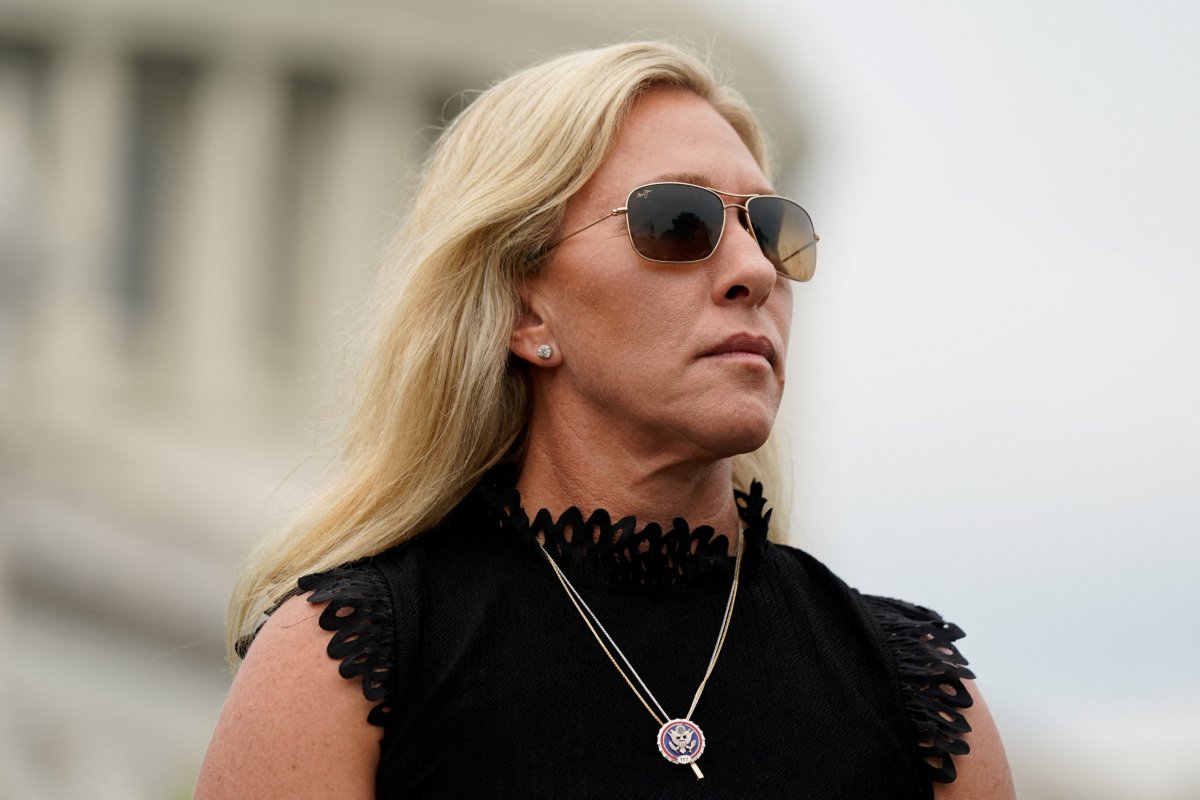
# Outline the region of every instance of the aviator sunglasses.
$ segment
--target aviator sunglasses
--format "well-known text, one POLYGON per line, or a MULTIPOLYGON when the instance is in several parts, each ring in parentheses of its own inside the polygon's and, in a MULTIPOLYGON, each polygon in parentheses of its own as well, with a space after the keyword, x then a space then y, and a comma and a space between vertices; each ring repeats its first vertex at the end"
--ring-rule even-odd
POLYGON ((740 223, 749 230, 765 256, 781 276, 798 281, 809 281, 815 270, 817 235, 807 212, 794 201, 775 195, 750 195, 725 192, 683 182, 661 182, 639 186, 631 191, 624 206, 548 245, 543 254, 570 238, 614 216, 625 214, 631 247, 645 260, 661 263, 696 263, 709 258, 717 249, 724 231, 727 208, 737 208, 740 223), (725 203, 723 196, 742 199, 743 203, 725 203))

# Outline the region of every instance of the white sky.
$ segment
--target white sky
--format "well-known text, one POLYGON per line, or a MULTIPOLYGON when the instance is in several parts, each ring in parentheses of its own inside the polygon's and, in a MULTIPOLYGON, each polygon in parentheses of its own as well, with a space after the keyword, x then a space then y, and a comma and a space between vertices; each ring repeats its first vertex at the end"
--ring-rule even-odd
POLYGON ((1200 3, 1030 2, 985 3, 745 0, 736 7, 708 0, 731 27, 764 43, 781 69, 794 73, 794 101, 816 130, 808 170, 783 183, 809 209, 823 238, 815 282, 798 288, 788 401, 798 435, 796 518, 802 543, 858 588, 931 605, 967 628, 964 651, 977 668, 1021 779, 1080 754, 1100 796, 1173 796, 1200 781, 1200 300, 1200 3), (1035 743, 1056 740, 1054 753, 1035 743))

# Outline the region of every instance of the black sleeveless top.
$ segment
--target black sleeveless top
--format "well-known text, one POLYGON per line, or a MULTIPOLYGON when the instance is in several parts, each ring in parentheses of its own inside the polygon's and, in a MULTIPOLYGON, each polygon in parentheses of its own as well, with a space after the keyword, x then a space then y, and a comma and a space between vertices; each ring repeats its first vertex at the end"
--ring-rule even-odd
POLYGON ((802 550, 767 541, 768 512, 758 483, 737 498, 746 537, 740 588, 724 648, 692 718, 704 732, 703 781, 657 752, 658 727, 599 647, 537 546, 540 538, 669 715, 684 716, 710 659, 727 601, 734 563, 726 538, 676 519, 671 529, 571 510, 555 520, 543 509, 530 522, 514 490, 476 489, 443 525, 375 557, 301 579, 298 588, 313 603, 329 602, 319 624, 333 633, 328 649, 346 679, 361 681, 366 697, 375 703, 368 720, 384 729, 376 784, 378 797, 681 798, 927 798, 935 781, 950 782, 955 776, 952 756, 968 753, 962 709, 972 705, 961 679, 973 677, 953 643, 963 632, 925 607, 856 592, 802 550))

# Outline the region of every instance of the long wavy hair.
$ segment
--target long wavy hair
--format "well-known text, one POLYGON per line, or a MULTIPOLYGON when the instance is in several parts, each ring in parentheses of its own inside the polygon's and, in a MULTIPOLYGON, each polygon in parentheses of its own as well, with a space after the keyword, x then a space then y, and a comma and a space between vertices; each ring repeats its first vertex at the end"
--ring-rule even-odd
MULTIPOLYGON (((704 60, 677 45, 643 41, 572 53, 520 71, 484 92, 446 128, 428 158, 410 212, 385 261, 365 364, 333 475, 293 522, 251 554, 232 598, 228 621, 230 664, 238 665, 237 642, 252 634, 264 614, 293 591, 298 577, 379 553, 439 523, 495 464, 521 461, 530 394, 525 371, 509 357, 509 338, 519 312, 518 286, 537 263, 529 258, 554 238, 568 201, 604 162, 636 97, 656 87, 680 87, 705 99, 731 124, 765 173, 770 176, 768 148, 761 127, 740 94, 718 81, 704 60)), ((752 476, 773 487, 778 469, 773 436, 760 450, 734 458, 734 486, 745 490, 752 476)))

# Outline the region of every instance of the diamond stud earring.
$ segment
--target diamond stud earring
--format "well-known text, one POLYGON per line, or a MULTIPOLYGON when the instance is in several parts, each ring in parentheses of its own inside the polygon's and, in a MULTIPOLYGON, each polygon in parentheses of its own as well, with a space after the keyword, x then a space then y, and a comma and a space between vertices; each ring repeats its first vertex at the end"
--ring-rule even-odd
POLYGON ((541 359, 546 360, 550 359, 553 353, 553 350, 551 346, 547 344, 541 344, 536 351, 536 355, 541 359))

